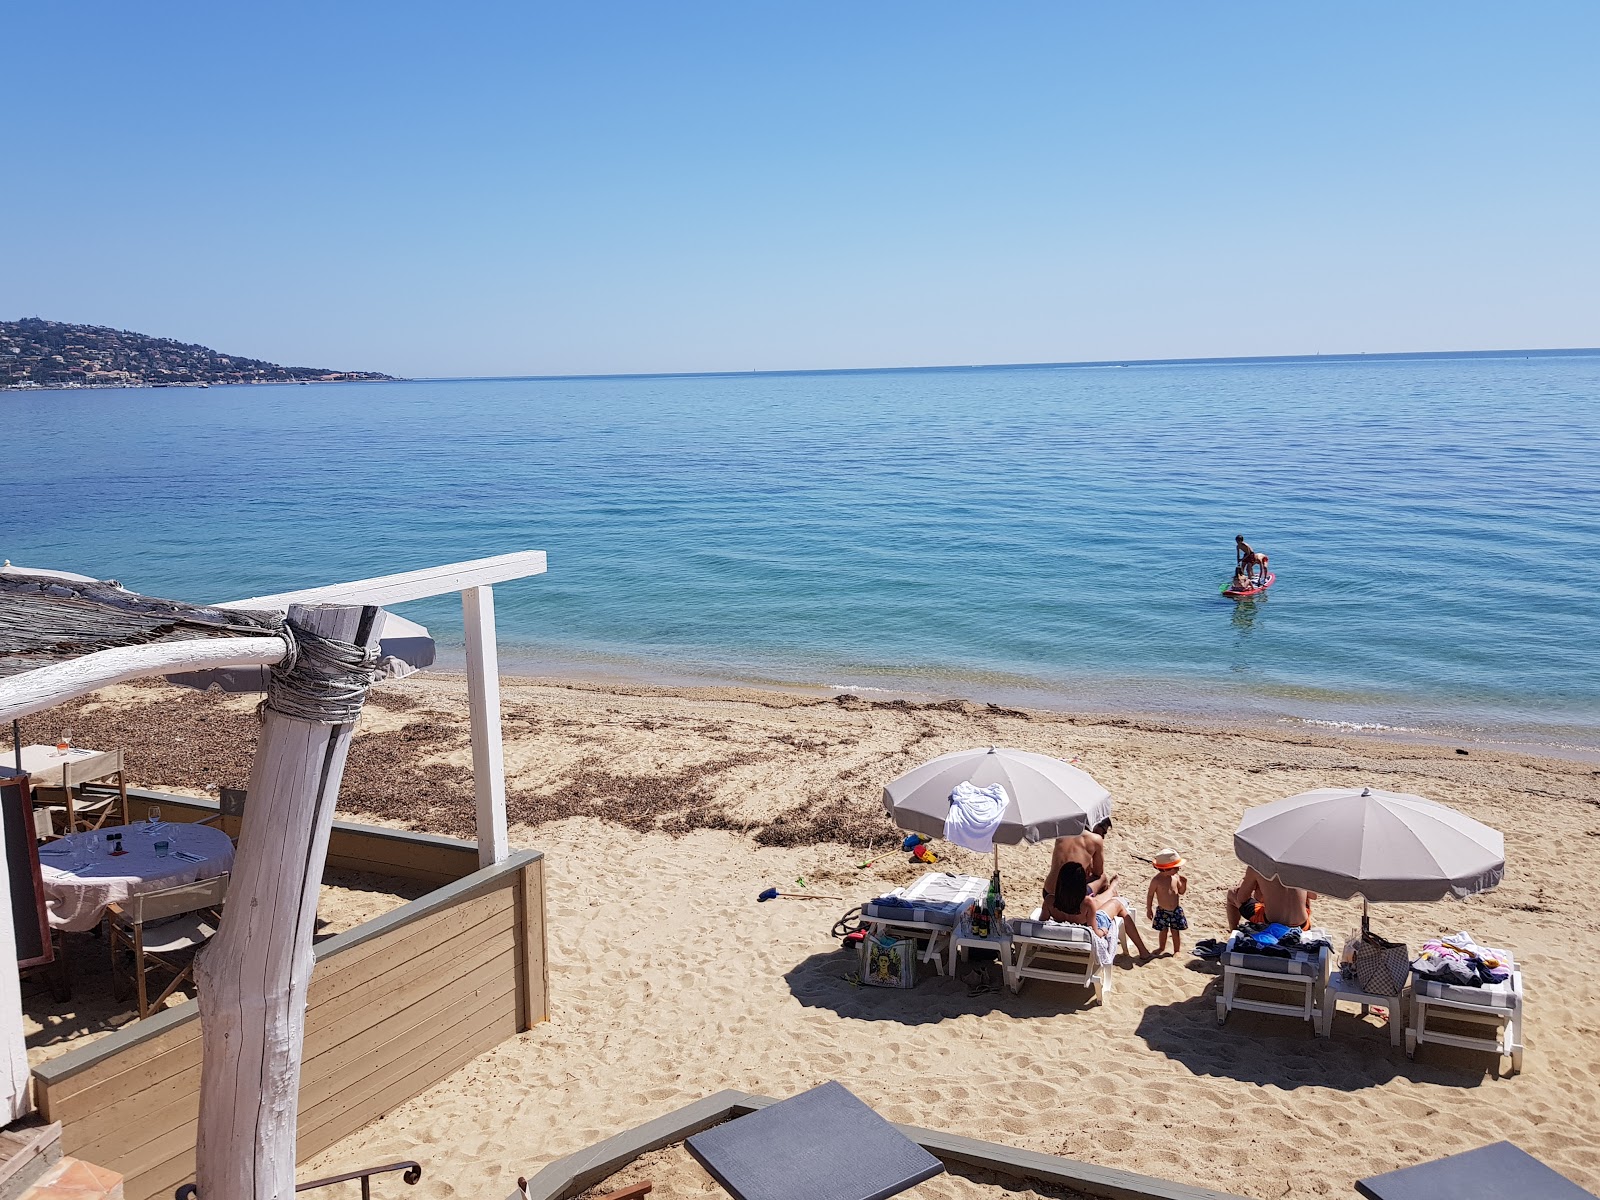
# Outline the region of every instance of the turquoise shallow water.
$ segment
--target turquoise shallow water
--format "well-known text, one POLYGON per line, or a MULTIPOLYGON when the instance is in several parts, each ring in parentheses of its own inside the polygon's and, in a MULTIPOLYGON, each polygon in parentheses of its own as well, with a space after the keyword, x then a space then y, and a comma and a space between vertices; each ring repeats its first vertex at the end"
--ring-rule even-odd
MULTIPOLYGON (((0 394, 6 424, 0 553, 19 563, 99 573, 153 594, 219 600, 525 548, 549 550, 549 574, 496 590, 506 658, 530 670, 881 688, 1024 702, 1366 724, 1589 747, 1600 744, 1600 356, 568 380, 508 380, 0 394), (1237 531, 1270 554, 1280 581, 1264 602, 1221 599, 1237 531)), ((451 602, 409 606, 450 647, 459 643, 459 609, 451 602)))

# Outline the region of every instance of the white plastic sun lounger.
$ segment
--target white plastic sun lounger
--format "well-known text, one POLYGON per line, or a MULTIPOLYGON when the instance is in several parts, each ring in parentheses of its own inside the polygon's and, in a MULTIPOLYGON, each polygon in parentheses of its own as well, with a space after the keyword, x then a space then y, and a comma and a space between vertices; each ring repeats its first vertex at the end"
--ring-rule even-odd
MULTIPOLYGON (((1243 952, 1233 949, 1239 935, 1234 932, 1221 959, 1223 974, 1222 987, 1217 997, 1217 1020, 1222 1025, 1233 1010, 1292 1016, 1310 1022, 1316 1032, 1326 1000, 1325 993, 1329 974, 1330 948, 1324 944, 1313 952, 1298 950, 1288 957, 1243 952), (1238 991, 1241 984, 1248 986, 1259 995, 1239 996, 1238 991), (1264 991, 1271 999, 1258 997, 1264 991)), ((1321 930, 1314 930, 1305 935, 1309 938, 1325 938, 1321 930)))
MULTIPOLYGON (((1109 962, 1102 962, 1093 931, 1085 925, 1042 920, 1042 910, 1035 909, 1030 919, 1007 922, 1009 955, 1003 957, 1007 985, 1013 993, 1020 992, 1024 980, 1035 979, 1093 988, 1095 1002, 1103 1002, 1104 993, 1113 987, 1109 962)), ((1126 953, 1127 941, 1122 919, 1117 917, 1106 939, 1126 953)))
POLYGON ((1418 1045, 1429 1042, 1510 1056, 1513 1075, 1521 1070, 1523 1054, 1523 996, 1521 971, 1513 971, 1509 979, 1492 985, 1462 986, 1413 975, 1410 988, 1411 1018, 1405 1033, 1407 1057, 1414 1057, 1418 1045), (1431 1017, 1482 1031, 1474 1034, 1444 1030, 1428 1024, 1431 1017))
POLYGON ((920 877, 913 883, 867 902, 862 908, 862 922, 875 936, 912 938, 927 943, 918 955, 919 962, 932 963, 937 973, 943 974, 953 932, 963 910, 983 897, 990 881, 982 877, 929 873, 920 877))

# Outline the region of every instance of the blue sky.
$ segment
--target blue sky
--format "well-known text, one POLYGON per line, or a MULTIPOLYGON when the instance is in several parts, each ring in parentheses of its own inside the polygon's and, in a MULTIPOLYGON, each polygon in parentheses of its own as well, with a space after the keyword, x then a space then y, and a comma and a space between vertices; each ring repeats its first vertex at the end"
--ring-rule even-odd
POLYGON ((10 117, 0 196, 0 318, 35 315, 131 328, 282 362, 430 375, 728 370, 1600 344, 1600 4, 1308 4, 600 3, 9 5, 0 99, 10 117))

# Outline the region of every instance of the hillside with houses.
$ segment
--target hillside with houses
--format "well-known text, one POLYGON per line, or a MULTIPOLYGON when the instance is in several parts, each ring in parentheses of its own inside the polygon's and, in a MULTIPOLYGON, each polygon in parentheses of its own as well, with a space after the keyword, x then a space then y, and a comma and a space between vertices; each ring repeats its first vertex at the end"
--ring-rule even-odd
POLYGON ((394 377, 375 372, 341 371, 312 367, 287 367, 257 359, 224 354, 207 347, 105 327, 30 318, 0 322, 0 388, 121 387, 372 380, 387 380, 394 377))

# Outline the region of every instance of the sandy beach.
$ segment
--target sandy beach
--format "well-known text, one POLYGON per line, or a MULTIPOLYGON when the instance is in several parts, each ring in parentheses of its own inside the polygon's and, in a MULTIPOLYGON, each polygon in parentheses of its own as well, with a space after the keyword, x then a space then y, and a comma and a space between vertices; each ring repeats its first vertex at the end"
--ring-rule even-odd
MULTIPOLYGON (((406 1156, 426 1165, 418 1196, 502 1195, 550 1159, 728 1086, 779 1097, 837 1078, 887 1117, 1260 1197, 1350 1195, 1352 1180, 1506 1137, 1590 1189, 1600 1188, 1600 1017, 1600 939, 1588 910, 1600 819, 1600 774, 1593 765, 1503 752, 1263 729, 1185 727, 1142 718, 1068 716, 954 702, 875 701, 731 690, 504 682, 506 757, 513 842, 547 854, 551 1017, 303 1167, 306 1176, 406 1156), (1522 1075, 1506 1078, 1488 1056, 1427 1046, 1409 1063, 1377 1019, 1342 1013, 1328 1042, 1293 1020, 1239 1013, 1217 1028, 1212 971, 1186 954, 1137 966, 1122 958, 1103 1007, 1051 984, 973 996, 962 980, 926 977, 914 991, 861 989, 830 928, 846 909, 921 872, 897 852, 866 871, 856 863, 899 842, 878 801, 883 782, 939 752, 994 743, 1074 757, 1113 792, 1116 820, 1107 858, 1142 912, 1148 868, 1134 858, 1173 845, 1188 859, 1190 941, 1221 933, 1222 894, 1239 876, 1230 836, 1244 808, 1317 786, 1366 784, 1433 797, 1505 831, 1508 874, 1498 891, 1464 902, 1375 908, 1374 928, 1415 945, 1429 935, 1463 929, 1515 953, 1527 980, 1527 1055, 1522 1075), (803 886, 829 900, 755 902, 761 888, 803 886)), ((463 682, 424 675, 375 690, 352 753, 340 810, 345 817, 470 836, 472 803, 463 682)), ((243 782, 251 750, 251 701, 140 685, 35 718, 29 736, 68 716, 78 742, 126 745, 138 784, 191 791, 243 782)), ((1001 851, 1013 913, 1036 899, 1048 847, 1001 851)), ((1357 924, 1359 903, 1320 902, 1316 918, 1339 940, 1357 924)), ((937 869, 987 873, 986 859, 954 849, 937 869)))

